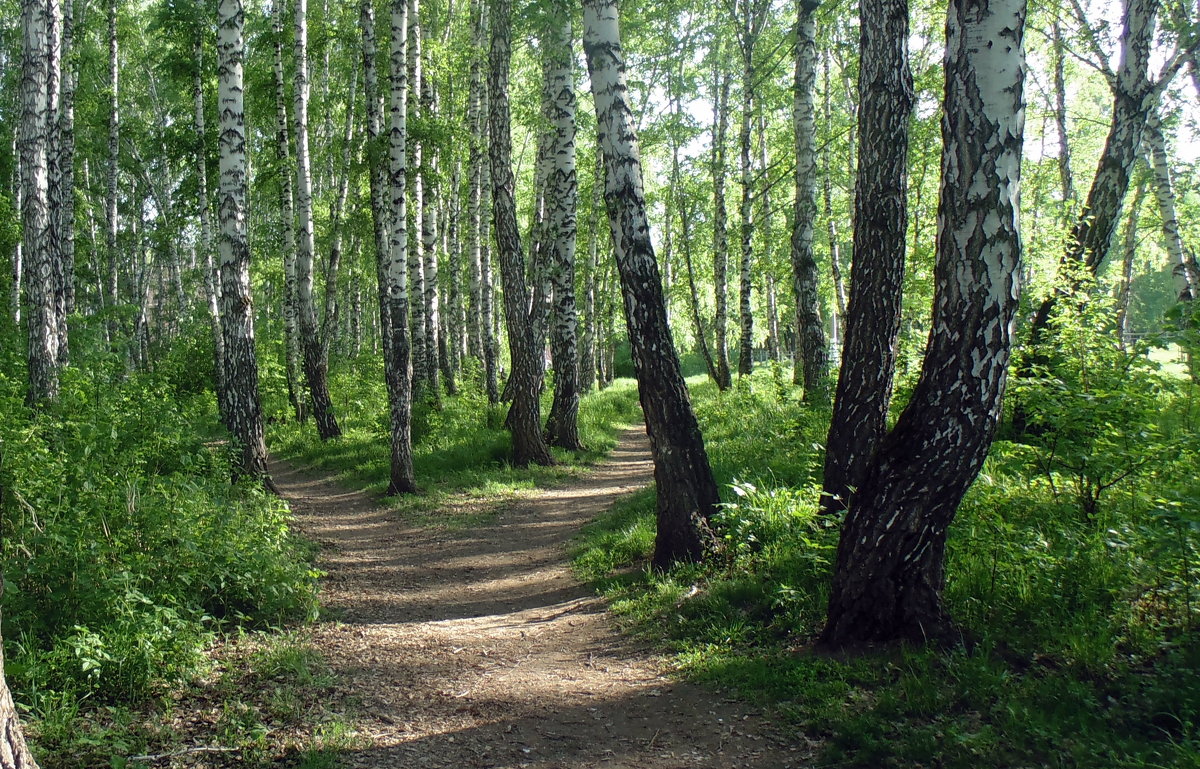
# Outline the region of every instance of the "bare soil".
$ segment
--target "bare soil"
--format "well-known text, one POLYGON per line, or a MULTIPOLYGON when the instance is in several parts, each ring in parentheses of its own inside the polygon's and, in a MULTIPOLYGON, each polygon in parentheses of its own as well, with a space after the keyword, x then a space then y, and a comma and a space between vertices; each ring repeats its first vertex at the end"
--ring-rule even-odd
POLYGON ((362 746, 342 758, 350 767, 590 769, 711 769, 799 767, 810 764, 812 746, 784 739, 761 715, 710 690, 672 680, 665 660, 620 634, 611 624, 603 601, 570 572, 565 547, 581 527, 620 497, 652 482, 653 469, 643 428, 627 431, 612 457, 578 481, 505 506, 483 525, 463 530, 407 523, 375 499, 281 464, 272 468, 276 483, 295 509, 302 531, 325 546, 319 565, 326 573, 322 600, 338 619, 317 626, 312 639, 339 676, 337 699, 356 702, 351 715, 362 746))

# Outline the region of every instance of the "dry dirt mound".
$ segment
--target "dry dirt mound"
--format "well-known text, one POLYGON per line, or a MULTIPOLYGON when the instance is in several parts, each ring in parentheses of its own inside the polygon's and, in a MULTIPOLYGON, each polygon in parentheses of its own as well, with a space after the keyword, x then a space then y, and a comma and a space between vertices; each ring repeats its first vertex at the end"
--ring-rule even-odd
POLYGON ((322 599, 340 620, 318 626, 313 639, 339 674, 342 696, 358 701, 356 725, 366 745, 343 759, 348 766, 461 769, 490 767, 671 769, 804 766, 811 755, 806 745, 787 744, 756 714, 711 692, 664 678, 665 664, 611 628, 602 602, 569 571, 564 547, 579 528, 621 496, 652 481, 652 466, 643 429, 626 432, 610 460, 567 488, 545 491, 505 509, 486 525, 464 531, 407 525, 367 496, 280 465, 273 468, 275 480, 295 510, 305 533, 326 545, 320 565, 327 572, 322 599))

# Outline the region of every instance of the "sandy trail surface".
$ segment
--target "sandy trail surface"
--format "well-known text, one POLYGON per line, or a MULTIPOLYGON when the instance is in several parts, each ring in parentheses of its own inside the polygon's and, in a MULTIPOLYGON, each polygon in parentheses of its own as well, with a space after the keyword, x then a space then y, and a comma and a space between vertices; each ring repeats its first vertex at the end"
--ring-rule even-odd
POLYGON ((810 764, 810 746, 786 741, 751 706, 726 699, 716 692, 669 679, 666 662, 613 628, 602 601, 569 570, 566 547, 581 526, 611 506, 616 499, 651 482, 653 470, 644 429, 627 430, 611 457, 579 480, 506 505, 483 525, 462 530, 406 523, 371 497, 279 463, 272 468, 275 480, 297 514, 301 528, 324 546, 319 566, 326 572, 322 599, 338 620, 318 625, 313 639, 338 674, 338 696, 356 704, 352 718, 364 745, 342 757, 350 767, 590 769, 711 769, 798 767, 810 764))

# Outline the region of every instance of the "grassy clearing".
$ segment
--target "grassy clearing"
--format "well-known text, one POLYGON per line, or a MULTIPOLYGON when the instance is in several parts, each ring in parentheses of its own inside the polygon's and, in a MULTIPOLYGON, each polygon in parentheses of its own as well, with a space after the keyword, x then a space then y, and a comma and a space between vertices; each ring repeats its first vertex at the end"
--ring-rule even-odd
MULTIPOLYGON (((894 647, 855 657, 814 654, 810 643, 822 624, 838 529, 814 510, 828 413, 802 405, 777 373, 767 369, 723 395, 702 379, 691 379, 693 397, 726 504, 718 522, 728 549, 718 562, 656 576, 645 569, 653 542, 653 494, 643 492, 620 505, 586 532, 576 554, 577 570, 604 590, 630 630, 673 651, 680 673, 769 705, 806 733, 824 740, 823 767, 1200 767, 1200 645, 1197 641, 1200 526, 1192 522, 1200 487, 1193 476, 1198 446, 1188 425, 1160 425, 1158 432, 1180 449, 1111 489, 1094 514, 1087 515, 1043 446, 999 442, 959 514, 949 542, 946 597, 967 643, 949 652, 894 647)), ((1171 401, 1192 395, 1178 389, 1158 394, 1171 401)))
MULTIPOLYGON (((445 397, 439 409, 425 402, 415 406, 413 423, 414 469, 422 494, 394 499, 390 504, 403 513, 450 526, 466 526, 478 521, 478 505, 502 502, 569 479, 611 451, 621 430, 641 420, 635 382, 625 379, 581 399, 580 433, 587 450, 579 453, 554 450, 557 466, 520 468, 510 465, 510 440, 503 424, 506 406, 489 406, 484 396, 471 386, 458 395, 445 397)), ((336 408, 345 434, 332 442, 320 443, 311 425, 274 424, 268 436, 272 450, 292 462, 331 473, 346 485, 381 494, 387 489, 389 466, 389 425, 381 371, 373 368, 338 373, 330 389, 341 396, 336 408)), ((548 386, 542 413, 547 413, 552 392, 548 386)))

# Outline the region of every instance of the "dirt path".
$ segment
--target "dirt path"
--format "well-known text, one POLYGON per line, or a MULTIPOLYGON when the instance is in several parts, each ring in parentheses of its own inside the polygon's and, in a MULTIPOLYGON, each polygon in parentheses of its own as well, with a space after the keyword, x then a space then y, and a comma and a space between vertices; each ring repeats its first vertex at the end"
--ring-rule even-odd
POLYGON ((306 533, 326 545, 320 566, 328 573, 322 599, 341 619, 318 627, 315 640, 337 672, 346 695, 359 702, 357 727, 368 745, 343 759, 351 767, 590 769, 711 769, 799 767, 808 763, 806 746, 785 744, 747 705, 725 701, 716 693, 665 679, 664 664, 611 628, 601 601, 569 571, 564 547, 579 528, 624 494, 650 483, 653 471, 643 429, 626 432, 612 458, 570 487, 542 492, 505 509, 492 522, 462 532, 406 525, 367 496, 279 465, 273 468, 275 481, 292 504, 306 533))

